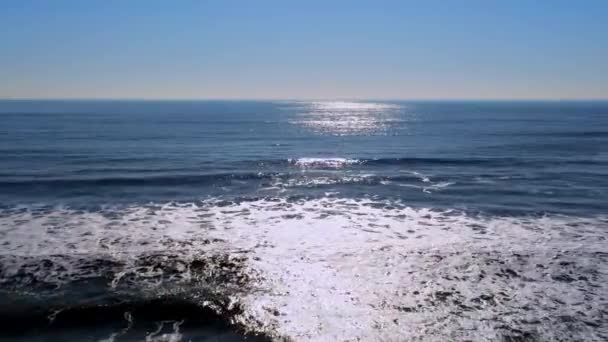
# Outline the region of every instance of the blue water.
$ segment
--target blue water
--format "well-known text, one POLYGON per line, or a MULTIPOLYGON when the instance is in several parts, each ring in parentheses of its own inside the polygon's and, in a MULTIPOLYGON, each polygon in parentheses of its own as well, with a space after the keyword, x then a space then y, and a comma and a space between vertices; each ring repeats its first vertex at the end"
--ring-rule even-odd
POLYGON ((370 103, 362 107, 345 103, 218 101, 186 102, 128 101, 2 101, 0 105, 1 120, 0 131, 0 202, 5 205, 32 203, 64 203, 81 206, 113 203, 188 201, 214 197, 233 199, 273 196, 320 197, 331 191, 347 197, 369 196, 400 199, 413 206, 451 207, 484 211, 587 214, 605 213, 608 203, 608 102, 412 102, 370 103), (300 158, 341 158, 357 161, 343 165, 297 165, 300 158))
POLYGON ((608 340, 608 252, 608 102, 538 102, 446 101, 438 102, 326 101, 41 101, 4 100, 0 102, 0 337, 10 340, 206 340, 240 341, 247 331, 263 339, 306 341, 349 340, 517 340, 608 340))

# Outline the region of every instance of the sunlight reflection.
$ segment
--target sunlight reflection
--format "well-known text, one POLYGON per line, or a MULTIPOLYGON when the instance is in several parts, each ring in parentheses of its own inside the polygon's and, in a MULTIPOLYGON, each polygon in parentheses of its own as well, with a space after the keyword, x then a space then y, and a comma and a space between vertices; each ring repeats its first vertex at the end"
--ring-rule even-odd
POLYGON ((402 112, 402 106, 394 104, 362 102, 330 101, 325 102, 312 102, 304 104, 302 111, 291 123, 300 125, 312 130, 317 133, 321 134, 344 135, 376 135, 387 134, 390 129, 394 128, 403 121, 400 115, 402 112))

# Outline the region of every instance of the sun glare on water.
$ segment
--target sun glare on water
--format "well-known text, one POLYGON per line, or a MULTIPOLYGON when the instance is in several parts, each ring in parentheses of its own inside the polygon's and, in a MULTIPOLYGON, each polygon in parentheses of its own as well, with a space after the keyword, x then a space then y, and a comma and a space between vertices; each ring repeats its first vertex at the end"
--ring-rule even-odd
POLYGON ((363 102, 331 101, 325 102, 316 102, 306 103, 302 108, 302 112, 290 123, 300 125, 320 134, 343 135, 384 135, 404 120, 400 116, 404 107, 394 104, 363 102))

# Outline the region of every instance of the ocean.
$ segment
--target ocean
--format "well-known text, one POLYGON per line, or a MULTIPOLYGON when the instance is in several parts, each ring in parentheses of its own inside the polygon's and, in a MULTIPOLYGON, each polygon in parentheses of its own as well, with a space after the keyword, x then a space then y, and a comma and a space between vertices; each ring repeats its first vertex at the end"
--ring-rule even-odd
POLYGON ((2 100, 0 110, 0 341, 256 341, 279 340, 306 341, 539 341, 608 341, 608 101, 131 101, 68 101, 2 100))

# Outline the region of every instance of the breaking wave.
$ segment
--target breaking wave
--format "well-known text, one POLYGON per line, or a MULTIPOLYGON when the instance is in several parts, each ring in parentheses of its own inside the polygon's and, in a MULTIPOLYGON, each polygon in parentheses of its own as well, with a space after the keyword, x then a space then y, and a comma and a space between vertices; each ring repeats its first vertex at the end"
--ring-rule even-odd
POLYGON ((401 202, 332 197, 313 200, 273 198, 234 202, 213 199, 190 203, 166 203, 108 208, 92 211, 58 208, 13 207, 2 210, 0 217, 0 283, 3 295, 19 299, 1 321, 12 322, 19 316, 33 321, 58 309, 57 322, 68 322, 74 317, 110 316, 121 327, 111 331, 119 335, 128 324, 127 312, 143 325, 154 322, 176 336, 190 333, 186 328, 199 314, 244 333, 255 333, 272 338, 287 338, 300 340, 401 339, 457 340, 468 339, 577 339, 600 340, 607 336, 605 318, 608 255, 605 251, 608 217, 536 216, 509 217, 474 215, 460 211, 410 207, 401 202), (44 296, 47 307, 35 315, 26 316, 27 308, 35 307, 36 296, 44 296), (144 318, 167 309, 168 317, 144 318), (184 316, 170 315, 184 309, 184 316))
POLYGON ((298 159, 288 159, 289 163, 296 166, 306 168, 339 168, 351 165, 360 163, 360 161, 356 159, 336 158, 300 158, 298 159))

